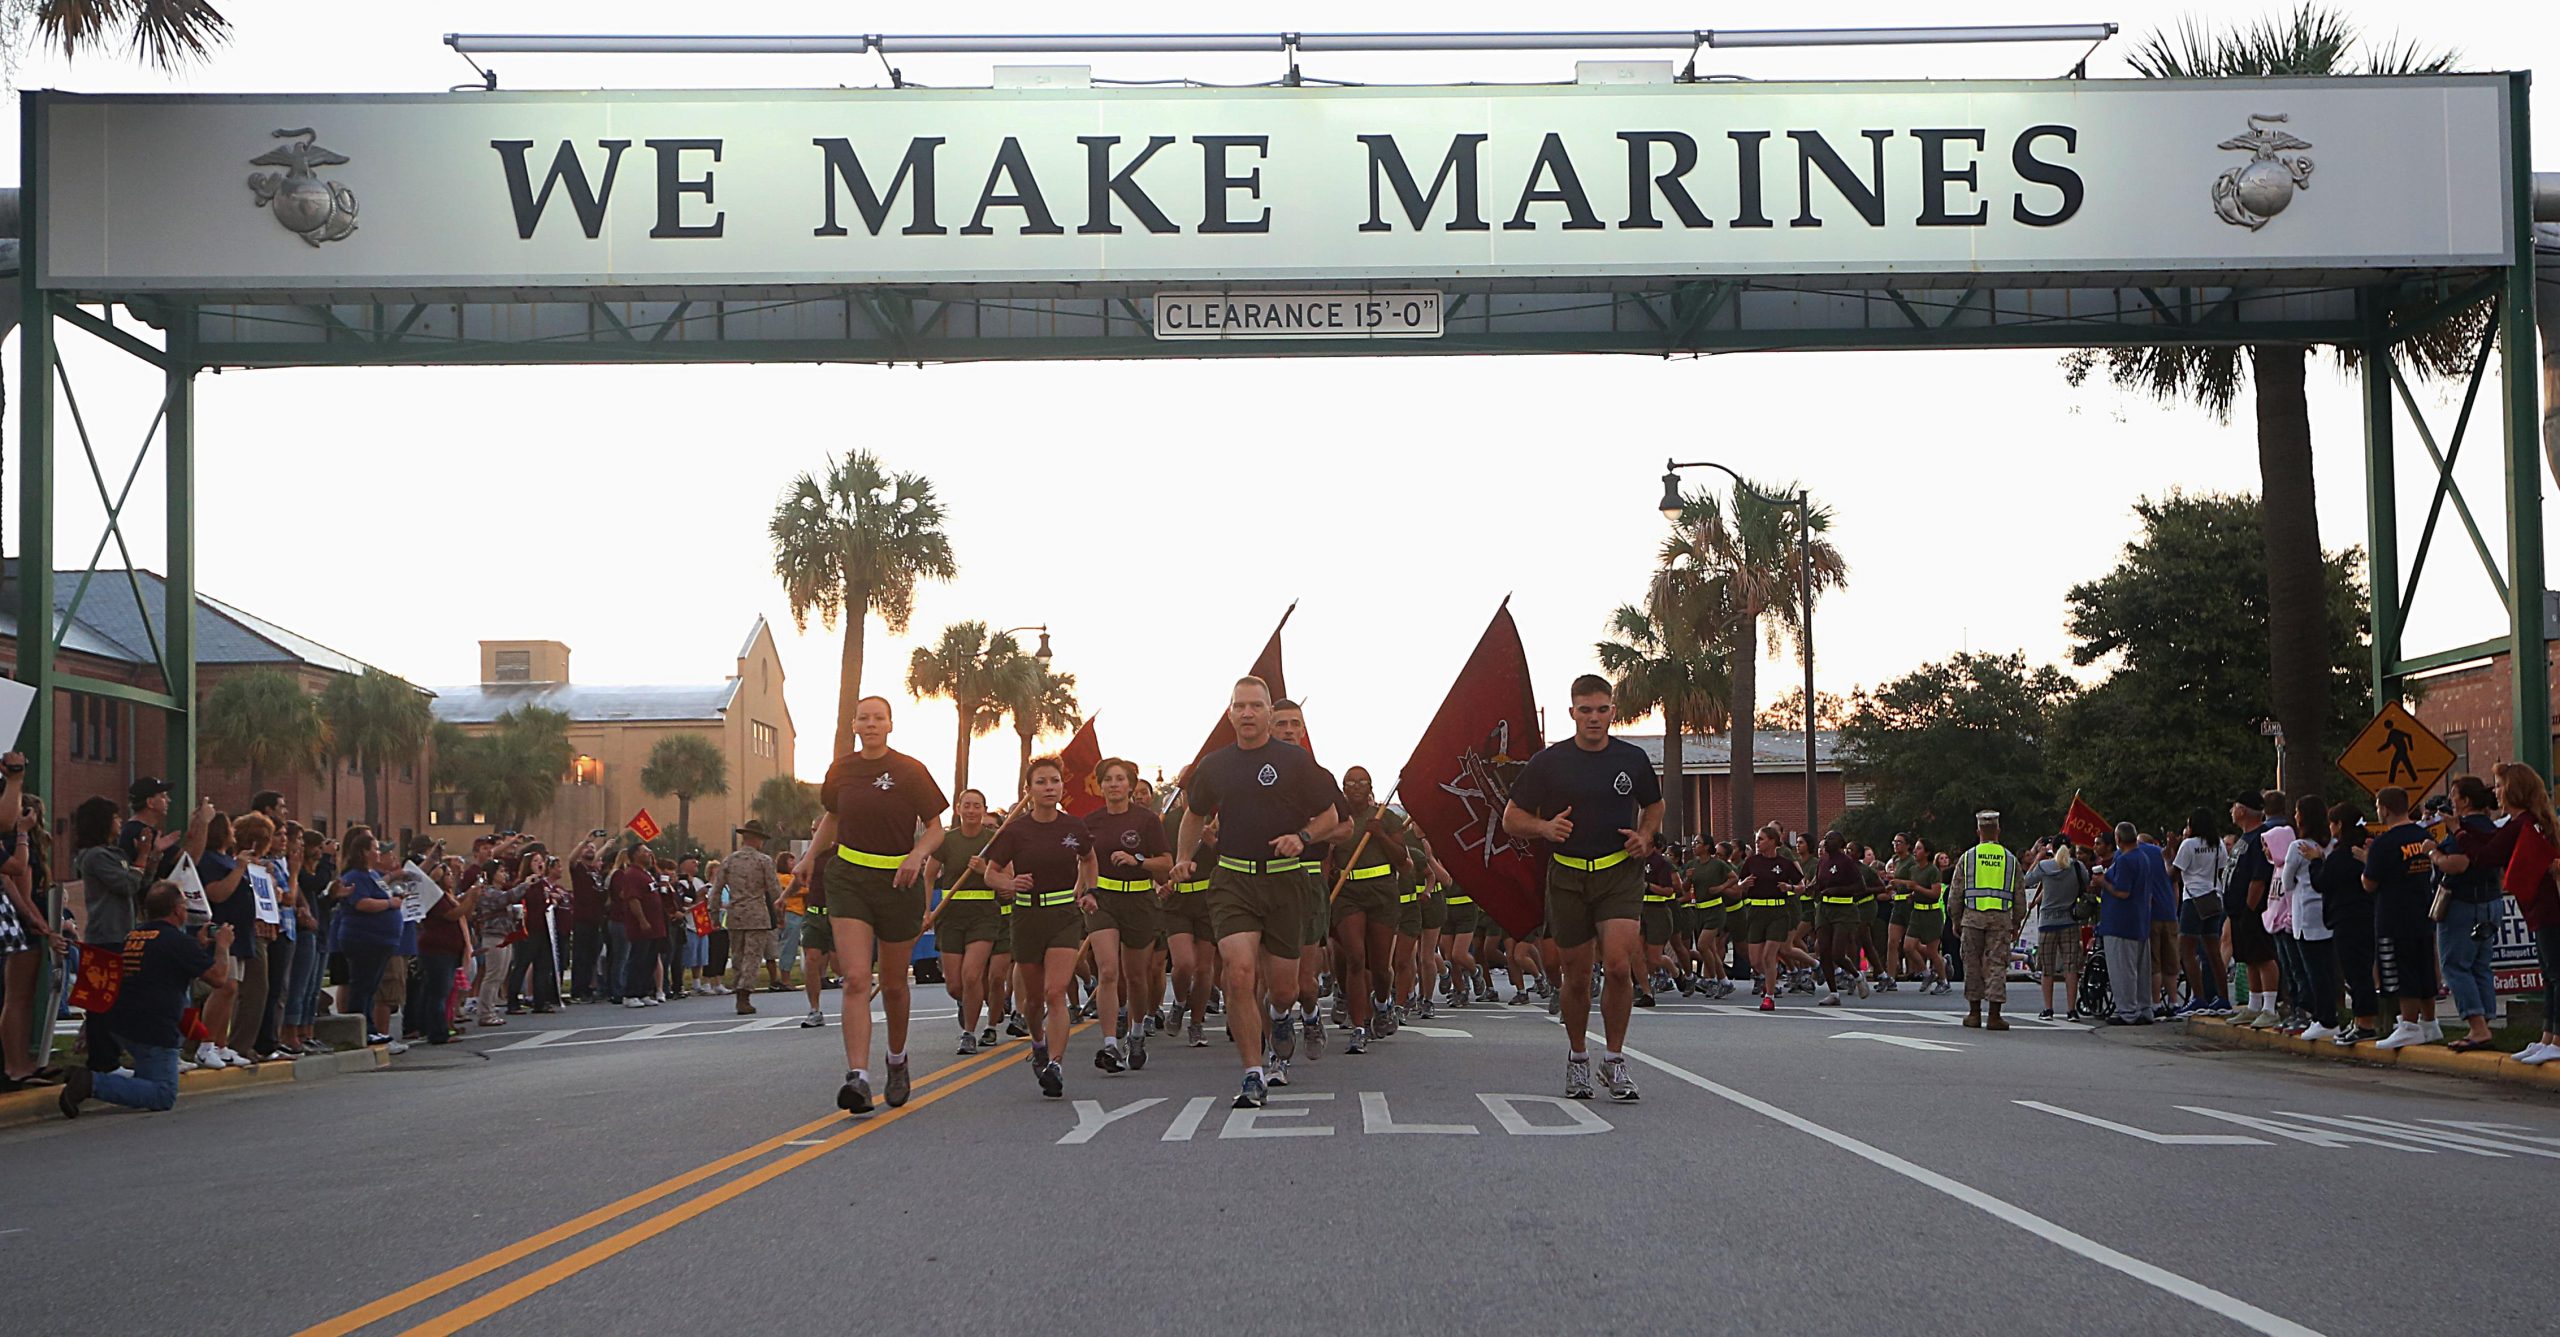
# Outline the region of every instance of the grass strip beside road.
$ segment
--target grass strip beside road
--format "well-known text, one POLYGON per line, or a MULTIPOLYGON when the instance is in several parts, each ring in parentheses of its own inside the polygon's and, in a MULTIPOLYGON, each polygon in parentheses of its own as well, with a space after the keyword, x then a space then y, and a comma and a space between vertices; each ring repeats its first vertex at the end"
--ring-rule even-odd
MULTIPOLYGON (((631 1194, 548 1229, 458 1265, 377 1300, 301 1330, 294 1337, 343 1337, 472 1281, 763 1156, 846 1118, 841 1114, 833 1114, 793 1128, 631 1194)), ((963 1064, 944 1067, 915 1080, 919 1089, 970 1066, 963 1064)), ((1021 1042, 1007 1041, 989 1054, 1015 1051, 1021 1042)))

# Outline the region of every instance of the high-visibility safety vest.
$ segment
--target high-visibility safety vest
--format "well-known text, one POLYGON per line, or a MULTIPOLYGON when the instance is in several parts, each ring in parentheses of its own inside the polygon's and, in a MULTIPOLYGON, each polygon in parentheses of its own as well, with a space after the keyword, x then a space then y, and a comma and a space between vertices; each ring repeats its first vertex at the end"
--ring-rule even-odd
POLYGON ((1966 903, 1972 909, 1989 912, 2007 912, 2011 907, 2011 896, 2007 885, 2010 853, 2000 844, 1986 842, 1973 848, 1973 886, 1968 890, 1966 903))

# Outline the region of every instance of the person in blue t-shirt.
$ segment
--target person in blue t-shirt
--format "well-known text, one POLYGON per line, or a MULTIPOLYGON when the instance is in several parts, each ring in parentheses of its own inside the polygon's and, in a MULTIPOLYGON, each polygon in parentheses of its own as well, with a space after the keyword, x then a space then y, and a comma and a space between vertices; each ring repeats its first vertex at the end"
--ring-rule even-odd
POLYGON ((2111 1025, 2148 1025, 2154 1020, 2151 997, 2153 980, 2152 945, 2153 905, 2169 895, 2169 877, 2164 856, 2158 846, 2141 842, 2134 824, 2125 821, 2116 827, 2117 852, 2101 877, 2098 934, 2106 955, 2108 981, 2115 1006, 2107 1021, 2111 1025))
POLYGON ((129 934, 123 947, 124 970, 116 1002, 107 1014, 107 1027, 130 1057, 132 1074, 73 1069, 56 1101, 65 1118, 77 1118, 82 1104, 92 1098, 138 1110, 172 1109, 177 1091, 182 1017, 192 985, 199 980, 218 989, 229 983, 233 928, 227 924, 215 925, 209 942, 187 927, 185 900, 177 884, 164 881, 151 886, 144 899, 145 921, 129 934))

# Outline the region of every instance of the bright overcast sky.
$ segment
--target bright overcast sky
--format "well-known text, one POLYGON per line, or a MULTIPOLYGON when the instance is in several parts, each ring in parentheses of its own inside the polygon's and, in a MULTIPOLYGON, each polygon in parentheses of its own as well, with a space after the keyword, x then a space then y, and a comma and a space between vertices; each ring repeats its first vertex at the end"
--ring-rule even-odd
MULTIPOLYGON (((933 477, 946 504, 961 577, 920 593, 911 639, 961 619, 1047 624, 1106 748, 1168 770, 1187 757, 1285 605, 1301 601, 1287 640, 1289 676, 1327 763, 1397 769, 1498 600, 1510 592, 1543 700, 1558 706, 1613 606, 1640 595, 1660 528, 1654 507, 1663 457, 1719 458, 1771 482, 1801 477, 1832 510, 1852 575, 1816 622, 1821 688, 1847 692, 1966 647, 2065 661, 2064 593, 2105 570, 2133 530, 2132 501, 2171 489, 2255 489, 2255 442, 2245 401, 2233 426, 2099 388, 2067 389, 2050 351, 1640 358, 1252 360, 929 367, 561 367, 231 372, 199 383, 199 578, 202 589, 426 685, 470 681, 479 638, 561 639, 582 682, 717 681, 758 614, 779 631, 805 776, 829 761, 840 636, 793 633, 763 531, 775 494, 791 476, 852 445, 933 477), (1240 505, 1286 517, 1239 521, 1240 505)), ((87 91, 423 91, 472 79, 444 32, 694 32, 725 16, 742 32, 1054 32, 1057 5, 574 3, 222 3, 237 32, 209 61, 172 78, 119 58, 20 53, 16 85, 87 91)), ((1631 2, 1568 13, 1547 5, 1307 3, 1117 4, 1108 13, 1118 32, 1496 29, 2116 21, 2126 32, 2092 58, 2092 76, 2120 76, 2134 39, 2188 11, 2251 16, 2276 4, 1819 4, 1718 8, 1631 2)), ((504 56, 493 61, 507 88, 879 85, 877 58, 504 56)), ((1709 53, 1700 69, 1763 78, 2045 77, 2064 72, 2080 51, 2044 46, 1709 53)), ((2470 69, 2560 69, 2560 23, 2541 5, 2348 3, 2368 29, 2458 48, 2470 69)), ((2350 383, 2323 362, 2311 382, 2324 544, 2365 540, 2359 415, 2350 383)), ((1569 80, 1572 52, 1318 56, 1302 62, 1311 74, 1386 82, 1569 80)), ((148 422, 157 386, 99 345, 65 333, 66 356, 113 478, 148 422)), ((2406 643, 2414 654, 2502 631, 2496 599, 2450 523, 2406 643)), ((1278 56, 1073 56, 1106 77, 1254 80, 1280 73, 1278 56)), ((101 517, 64 421, 59 562, 78 569, 101 517)), ((904 707, 897 744, 942 769, 955 727, 947 704, 904 707)), ((2494 418, 2460 472, 2493 543, 2500 530, 2494 418)), ((156 457, 126 521, 138 563, 162 565, 156 457)), ((866 686, 901 698, 909 644, 873 623, 866 686)), ((991 57, 896 57, 910 80, 984 85, 991 57)), ((1013 789, 1010 730, 982 743, 972 778, 1002 799, 1013 789)), ((2409 452, 2399 468, 2405 514, 2422 514, 2428 482, 2409 452)), ((2536 167, 2560 169, 2560 127, 2537 125, 2536 167)), ((17 163, 15 115, 0 122, 0 162, 17 163)), ((1764 666, 1764 698, 1785 689, 1794 667, 1764 666)), ((2451 397, 2420 391, 2448 424, 2451 397)))

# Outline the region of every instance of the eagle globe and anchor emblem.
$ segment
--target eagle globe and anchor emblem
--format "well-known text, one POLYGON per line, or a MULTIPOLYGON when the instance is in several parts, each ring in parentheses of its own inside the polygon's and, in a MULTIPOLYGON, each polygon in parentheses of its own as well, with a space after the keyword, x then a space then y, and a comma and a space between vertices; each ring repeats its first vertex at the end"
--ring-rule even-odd
POLYGON ((2251 114, 2249 132, 2222 141, 2217 148, 2251 153, 2251 160, 2223 171, 2213 183, 2212 198, 2216 214, 2227 223, 2259 231, 2288 207, 2297 190, 2306 190, 2315 165, 2310 156, 2297 152, 2315 146, 2285 130, 2268 128, 2289 122, 2289 114, 2251 114))
POLYGON ((281 172, 254 174, 246 181, 257 206, 269 208, 277 222, 312 247, 343 239, 357 229, 358 202, 352 190, 339 182, 322 180, 313 170, 348 163, 351 158, 316 144, 316 133, 312 128, 275 129, 274 138, 294 141, 252 158, 251 165, 283 168, 281 172))

